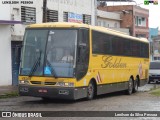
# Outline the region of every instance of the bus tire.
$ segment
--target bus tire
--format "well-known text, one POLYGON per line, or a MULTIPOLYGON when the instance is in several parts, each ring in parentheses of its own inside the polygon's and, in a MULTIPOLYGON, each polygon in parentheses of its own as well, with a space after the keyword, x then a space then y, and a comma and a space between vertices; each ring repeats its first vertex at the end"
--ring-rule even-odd
POLYGON ((138 80, 137 77, 134 83, 133 93, 137 92, 138 90, 138 80))
POLYGON ((148 82, 149 85, 151 83, 149 79, 148 82))
POLYGON ((95 94, 94 95, 95 91, 95 86, 93 81, 90 81, 90 82, 87 88, 87 99, 89 100, 93 99, 93 98, 95 94))
POLYGON ((128 95, 131 95, 133 91, 133 82, 131 77, 128 82, 128 89, 126 91, 128 95))

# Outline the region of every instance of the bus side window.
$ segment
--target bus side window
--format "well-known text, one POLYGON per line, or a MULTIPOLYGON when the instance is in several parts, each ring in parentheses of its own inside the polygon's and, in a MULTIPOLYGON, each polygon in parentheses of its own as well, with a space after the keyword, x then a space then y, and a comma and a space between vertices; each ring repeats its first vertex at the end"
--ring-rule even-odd
POLYGON ((77 76, 76 74, 77 80, 79 80, 87 73, 89 61, 89 30, 87 29, 83 29, 83 28, 79 30, 79 39, 78 43, 77 58, 77 66, 76 70, 77 76))
POLYGON ((89 38, 88 34, 88 30, 80 30, 80 37, 78 45, 78 62, 80 63, 84 63, 84 65, 86 61, 89 61, 86 59, 90 59, 87 57, 89 54, 89 44, 88 40, 89 38))
POLYGON ((129 40, 128 39, 124 39, 124 55, 127 56, 131 56, 131 49, 130 45, 131 45, 129 40))

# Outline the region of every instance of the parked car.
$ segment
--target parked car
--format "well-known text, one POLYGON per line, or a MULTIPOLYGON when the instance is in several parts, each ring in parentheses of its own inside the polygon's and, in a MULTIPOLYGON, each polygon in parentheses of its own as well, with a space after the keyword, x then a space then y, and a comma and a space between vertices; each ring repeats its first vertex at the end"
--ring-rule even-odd
POLYGON ((156 83, 160 82, 160 61, 154 61, 150 62, 149 76, 149 80, 148 83, 152 82, 156 82, 156 83))

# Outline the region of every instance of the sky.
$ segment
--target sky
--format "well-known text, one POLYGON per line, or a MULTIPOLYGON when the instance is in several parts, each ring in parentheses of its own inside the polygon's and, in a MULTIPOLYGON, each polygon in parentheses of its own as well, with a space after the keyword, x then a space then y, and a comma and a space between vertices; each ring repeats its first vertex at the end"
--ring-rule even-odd
POLYGON ((123 5, 123 4, 128 5, 132 4, 130 5, 136 5, 137 2, 137 5, 143 8, 149 9, 149 27, 151 28, 155 28, 159 27, 159 31, 160 29, 160 0, 158 0, 158 5, 153 5, 153 3, 151 3, 148 5, 144 5, 144 0, 133 0, 136 2, 127 2, 123 3, 125 2, 117 3, 119 2, 110 3, 111 5, 115 4, 114 5, 118 4, 123 5))
POLYGON ((158 5, 148 4, 150 5, 145 5, 143 4, 144 0, 135 0, 137 3, 138 4, 142 7, 148 9, 149 9, 149 27, 154 28, 159 27, 159 31, 160 29, 160 0, 158 0, 158 5))

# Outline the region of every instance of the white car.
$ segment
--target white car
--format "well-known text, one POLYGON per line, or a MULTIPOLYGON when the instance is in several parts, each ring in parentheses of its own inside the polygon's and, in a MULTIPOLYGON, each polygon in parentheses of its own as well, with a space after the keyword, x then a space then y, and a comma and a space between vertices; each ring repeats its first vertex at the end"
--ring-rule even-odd
POLYGON ((148 83, 152 82, 156 82, 156 83, 160 82, 160 61, 154 61, 150 62, 149 76, 149 80, 148 83))

